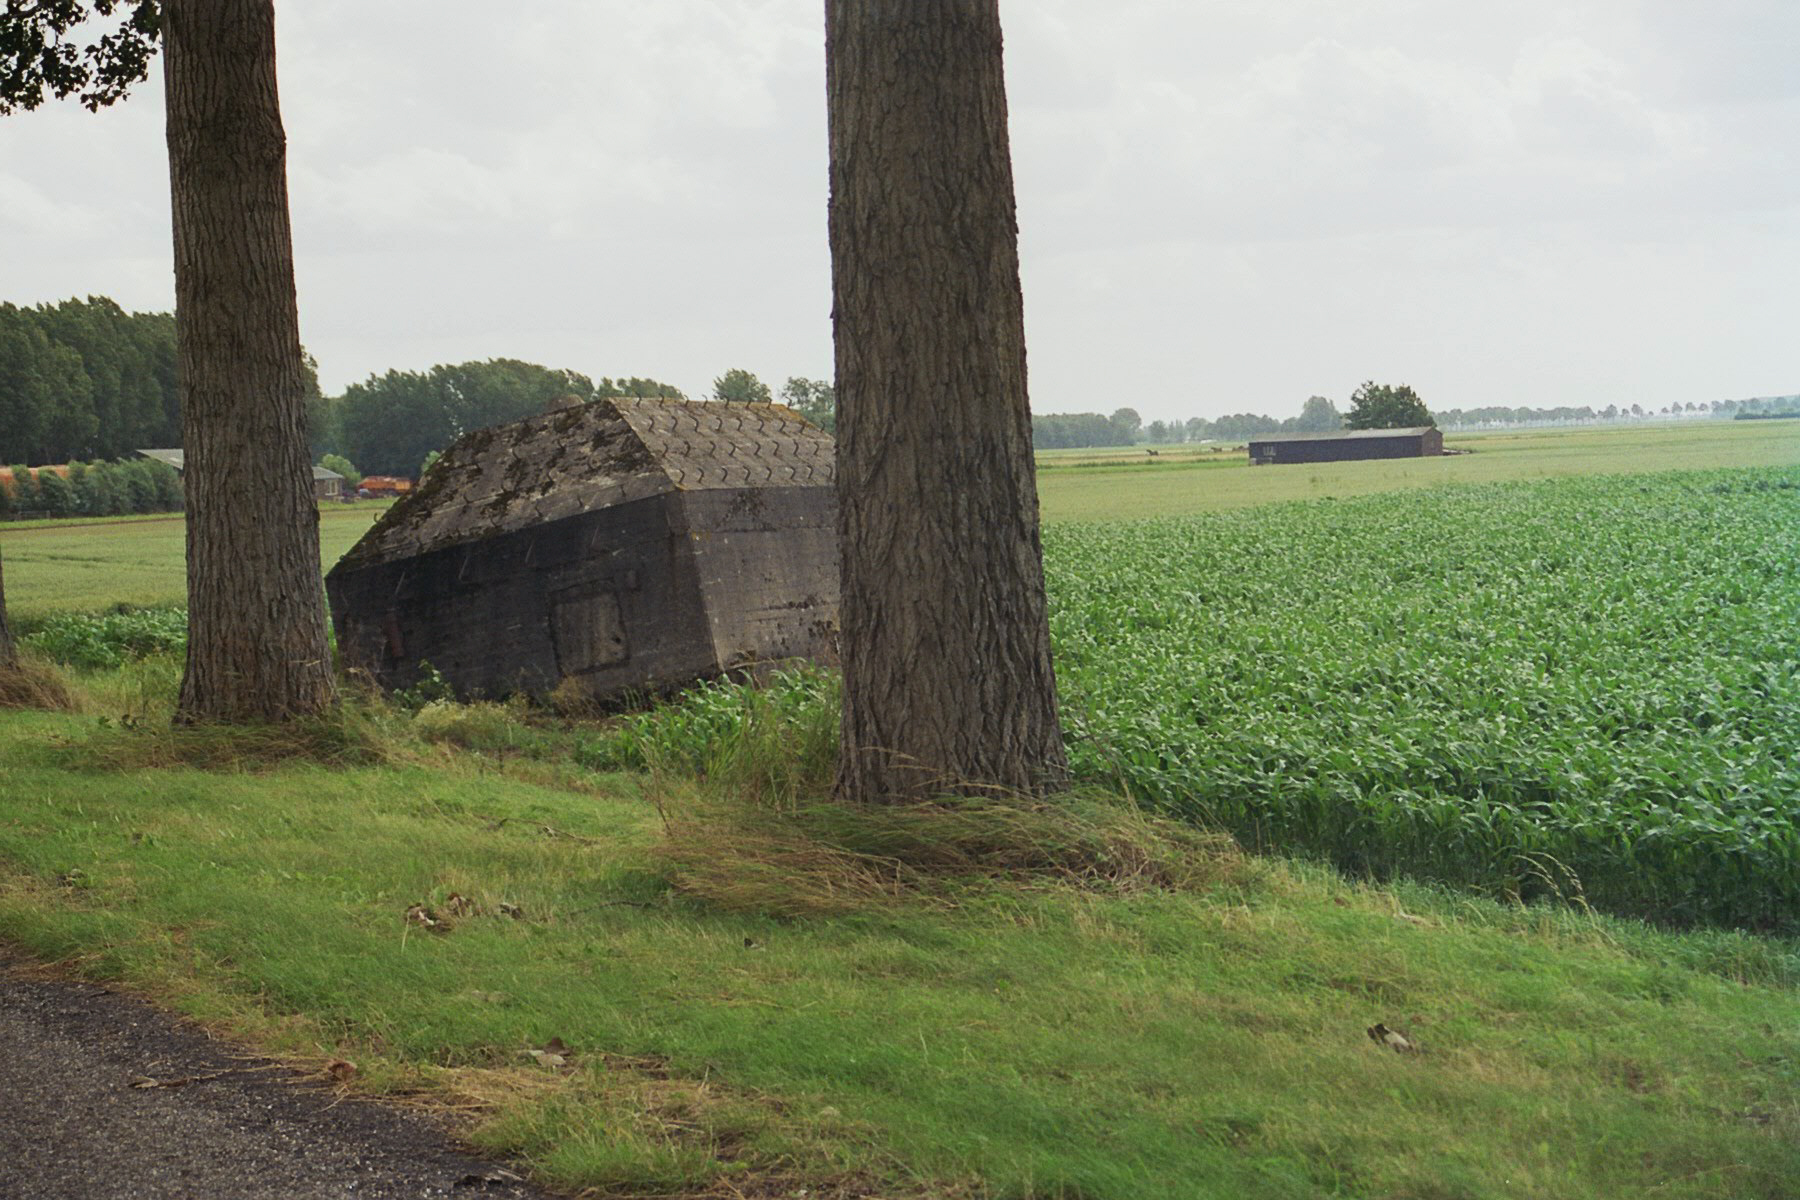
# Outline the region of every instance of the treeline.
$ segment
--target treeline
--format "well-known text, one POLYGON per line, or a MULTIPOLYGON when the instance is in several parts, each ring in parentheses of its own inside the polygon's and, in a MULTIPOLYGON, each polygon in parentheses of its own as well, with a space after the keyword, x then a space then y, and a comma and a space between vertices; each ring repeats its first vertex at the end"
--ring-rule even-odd
MULTIPOLYGON (((182 447, 173 314, 127 312, 108 297, 92 297, 30 307, 0 303, 0 462, 22 462, 32 466, 130 458, 140 449, 182 447)), ((591 379, 581 374, 508 359, 435 366, 426 371, 391 371, 347 388, 342 396, 326 397, 319 390, 315 362, 307 357, 307 412, 314 462, 327 453, 341 454, 365 472, 414 476, 427 452, 444 449, 460 433, 541 411, 551 401, 568 395, 583 400, 625 395, 681 395, 679 389, 650 378, 591 379)))
MULTIPOLYGON (((1282 418, 1248 412, 1229 414, 1217 418, 1142 422, 1134 409, 1122 408, 1108 416, 1098 413, 1046 414, 1032 417, 1034 449, 1127 446, 1142 442, 1158 444, 1211 441, 1238 441, 1275 433, 1326 432, 1344 427, 1345 416, 1328 397, 1313 396, 1306 401, 1299 416, 1282 418)), ((1649 419, 1701 418, 1750 418, 1761 415, 1794 415, 1800 412, 1800 397, 1775 397, 1671 404, 1658 408, 1631 405, 1530 407, 1498 406, 1436 410, 1431 415, 1440 427, 1453 430, 1523 426, 1570 425, 1649 419)))
POLYGON ((1154 420, 1145 425, 1136 409, 1122 407, 1109 416, 1096 413, 1046 414, 1032 416, 1034 449, 1043 449, 1127 446, 1142 442, 1169 444, 1215 440, 1238 440, 1275 432, 1322 432, 1344 427, 1343 415, 1329 398, 1314 395, 1305 402, 1300 414, 1286 419, 1246 412, 1211 419, 1195 417, 1184 421, 1154 420))
POLYGON ((0 303, 0 462, 52 463, 127 457, 139 448, 179 446, 180 416, 176 394, 174 323, 171 313, 128 313, 104 296, 26 308, 0 303))
POLYGON ((1437 414, 1440 424, 1448 428, 1490 428, 1515 426, 1585 424, 1632 420, 1692 418, 1738 418, 1782 411, 1785 404, 1789 411, 1800 411, 1800 397, 1766 397, 1740 400, 1726 399, 1703 402, 1675 402, 1653 409, 1636 403, 1625 406, 1610 404, 1600 409, 1591 406, 1533 407, 1494 406, 1443 411, 1437 414))
POLYGON ((441 451, 463 433, 544 411, 550 402, 569 397, 581 402, 616 396, 681 396, 679 389, 649 378, 603 378, 598 384, 582 374, 507 358, 436 366, 422 372, 392 370, 348 387, 340 397, 316 397, 308 406, 309 434, 314 461, 329 453, 348 459, 360 473, 417 477, 426 456, 441 451))
POLYGON ((71 462, 62 467, 32 469, 21 463, 0 472, 0 516, 43 515, 52 517, 101 516, 180 511, 183 506, 183 490, 178 473, 167 464, 138 458, 109 462, 71 462))

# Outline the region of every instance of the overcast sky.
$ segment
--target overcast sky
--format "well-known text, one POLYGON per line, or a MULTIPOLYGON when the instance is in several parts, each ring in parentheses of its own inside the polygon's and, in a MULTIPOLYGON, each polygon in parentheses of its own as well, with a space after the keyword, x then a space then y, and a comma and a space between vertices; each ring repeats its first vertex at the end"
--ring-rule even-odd
MULTIPOLYGON (((1253 410, 1289 416, 1313 392, 1345 402, 1360 380, 1413 383, 1431 407, 1680 402, 1800 391, 1800 71, 1800 5, 1791 0, 1523 0, 1481 5, 1425 0, 1003 0, 1034 411, 1138 409, 1146 420, 1253 410)), ((523 0, 499 23, 500 6, 467 0, 285 0, 277 6, 302 332, 329 392, 383 370, 508 355, 600 376, 649 375, 701 396, 724 369, 743 366, 769 382, 831 375, 822 9, 816 0, 523 0)), ((25 304, 102 293, 135 310, 173 306, 159 75, 122 108, 93 117, 70 103, 0 120, 0 299, 25 304)))

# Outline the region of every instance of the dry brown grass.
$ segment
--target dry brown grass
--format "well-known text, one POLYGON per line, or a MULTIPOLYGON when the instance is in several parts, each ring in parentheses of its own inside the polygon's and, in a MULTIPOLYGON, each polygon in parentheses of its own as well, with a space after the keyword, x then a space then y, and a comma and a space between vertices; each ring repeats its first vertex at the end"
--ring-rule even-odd
POLYGON ((1106 892, 1201 890, 1225 882, 1244 882, 1256 869, 1227 835, 1204 832, 1139 810, 1125 802, 1073 794, 1045 800, 1019 796, 949 796, 924 804, 864 806, 828 803, 772 808, 726 795, 673 790, 664 780, 657 796, 665 834, 656 856, 674 887, 724 909, 790 917, 838 913, 908 901, 952 907, 973 886, 1003 881, 1048 882, 1106 892))
POLYGON ((9 665, 0 666, 0 709, 37 709, 57 711, 71 711, 76 707, 73 695, 60 674, 53 666, 40 661, 28 654, 22 653, 9 665))

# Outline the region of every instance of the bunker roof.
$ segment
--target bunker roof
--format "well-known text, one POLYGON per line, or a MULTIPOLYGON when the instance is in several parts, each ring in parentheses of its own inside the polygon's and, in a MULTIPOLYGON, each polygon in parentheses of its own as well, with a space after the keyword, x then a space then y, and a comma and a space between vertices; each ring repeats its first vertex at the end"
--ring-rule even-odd
POLYGON ((342 560, 345 566, 407 557, 662 494, 696 490, 831 485, 834 475, 834 444, 829 436, 785 406, 626 397, 595 400, 464 434, 446 450, 412 492, 393 506, 342 560))

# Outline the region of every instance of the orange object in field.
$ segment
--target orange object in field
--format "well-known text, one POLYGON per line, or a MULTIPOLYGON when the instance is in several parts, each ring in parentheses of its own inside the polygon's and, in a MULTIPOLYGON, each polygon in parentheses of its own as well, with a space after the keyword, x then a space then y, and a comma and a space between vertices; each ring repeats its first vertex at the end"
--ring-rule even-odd
POLYGON ((359 491, 365 492, 371 496, 400 496, 410 492, 414 485, 412 480, 402 477, 372 475, 364 476, 357 486, 359 491))

